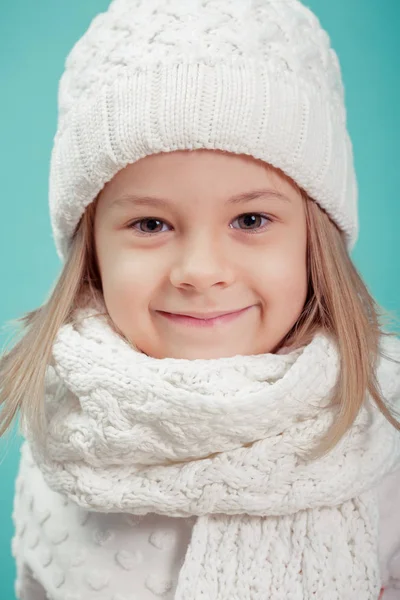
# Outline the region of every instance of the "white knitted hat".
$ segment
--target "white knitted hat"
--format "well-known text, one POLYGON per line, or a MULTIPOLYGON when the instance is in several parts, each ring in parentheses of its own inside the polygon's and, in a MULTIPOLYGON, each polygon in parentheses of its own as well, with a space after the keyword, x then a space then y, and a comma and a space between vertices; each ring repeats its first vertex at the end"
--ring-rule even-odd
POLYGON ((352 146, 347 130, 343 86, 338 58, 316 16, 297 0, 113 0, 107 12, 95 17, 84 36, 76 43, 67 59, 59 90, 59 122, 52 153, 49 184, 51 221, 58 255, 65 260, 74 230, 86 208, 119 170, 149 154, 178 150, 208 148, 249 155, 280 168, 324 208, 345 234, 349 250, 353 247, 358 235, 357 188, 352 146))

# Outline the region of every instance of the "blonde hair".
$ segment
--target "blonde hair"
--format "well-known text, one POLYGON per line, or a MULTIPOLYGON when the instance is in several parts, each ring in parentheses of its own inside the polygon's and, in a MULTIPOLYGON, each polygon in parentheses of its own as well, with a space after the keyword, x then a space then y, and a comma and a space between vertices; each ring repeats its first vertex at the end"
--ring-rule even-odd
MULTIPOLYGON (((368 391, 378 408, 394 427, 400 431, 400 423, 389 411, 382 396, 376 376, 376 367, 379 356, 379 341, 381 336, 391 336, 396 334, 383 331, 380 322, 383 313, 369 293, 349 256, 342 233, 322 208, 292 181, 291 182, 300 192, 305 202, 308 236, 307 262, 308 272, 308 293, 304 308, 297 322, 281 342, 279 347, 308 344, 316 331, 322 330, 333 335, 338 344, 341 366, 332 401, 338 404, 338 418, 311 456, 315 458, 330 451, 341 439, 352 425, 359 412, 368 391)), ((87 208, 74 234, 68 258, 49 298, 43 305, 16 320, 24 325, 23 337, 0 358, 0 404, 4 405, 0 414, 0 437, 10 427, 19 409, 23 421, 38 436, 44 435, 44 393, 46 369, 50 361, 54 339, 60 327, 70 321, 75 309, 102 300, 102 286, 95 253, 94 222, 97 200, 87 208)), ((125 339, 122 332, 118 330, 107 313, 102 313, 106 316, 110 325, 125 339)))

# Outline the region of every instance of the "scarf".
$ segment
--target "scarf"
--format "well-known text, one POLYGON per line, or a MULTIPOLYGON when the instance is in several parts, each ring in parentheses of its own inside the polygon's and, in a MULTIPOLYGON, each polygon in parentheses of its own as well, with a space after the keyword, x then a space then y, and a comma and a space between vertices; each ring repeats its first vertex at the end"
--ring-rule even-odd
MULTIPOLYGON (((400 459, 400 435, 367 397, 352 428, 330 453, 312 462, 304 458, 337 418, 337 408, 330 402, 340 363, 336 343, 327 334, 318 332, 309 344, 283 354, 268 354, 212 359, 155 359, 135 350, 109 326, 105 318, 87 308, 77 310, 74 320, 60 329, 53 347, 52 363, 47 367, 45 400, 46 436, 40 441, 26 431, 32 454, 48 485, 85 509, 104 512, 155 513, 177 517, 198 516, 176 587, 175 600, 377 600, 380 588, 378 552, 378 504, 374 487, 384 475, 398 466, 400 459)), ((381 357, 377 369, 382 390, 389 403, 399 399, 400 365, 381 357)), ((400 359, 398 340, 385 342, 400 359)))

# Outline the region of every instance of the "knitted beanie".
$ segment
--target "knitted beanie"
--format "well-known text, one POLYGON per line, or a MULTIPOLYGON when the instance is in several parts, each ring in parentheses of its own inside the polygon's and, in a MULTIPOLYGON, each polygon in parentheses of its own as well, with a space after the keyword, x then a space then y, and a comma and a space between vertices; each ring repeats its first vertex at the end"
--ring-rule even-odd
POLYGON ((325 210, 343 232, 349 249, 353 247, 358 235, 357 198, 358 194, 351 141, 347 130, 344 91, 339 60, 316 16, 297 0, 113 0, 107 11, 96 16, 83 36, 70 51, 59 86, 59 119, 51 159, 49 189, 50 214, 54 238, 59 258, 65 259, 76 227, 86 208, 117 172, 147 155, 177 150, 214 149, 253 156, 282 170, 325 210))

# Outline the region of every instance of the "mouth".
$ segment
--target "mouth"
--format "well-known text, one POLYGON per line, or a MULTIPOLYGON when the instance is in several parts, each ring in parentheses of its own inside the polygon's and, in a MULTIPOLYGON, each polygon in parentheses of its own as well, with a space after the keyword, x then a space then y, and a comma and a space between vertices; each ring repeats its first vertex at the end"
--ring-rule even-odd
POLYGON ((231 322, 235 320, 248 311, 254 306, 249 306, 242 309, 228 311, 224 311, 205 313, 171 313, 163 311, 156 311, 156 312, 170 321, 187 326, 198 327, 214 327, 214 326, 231 322))

